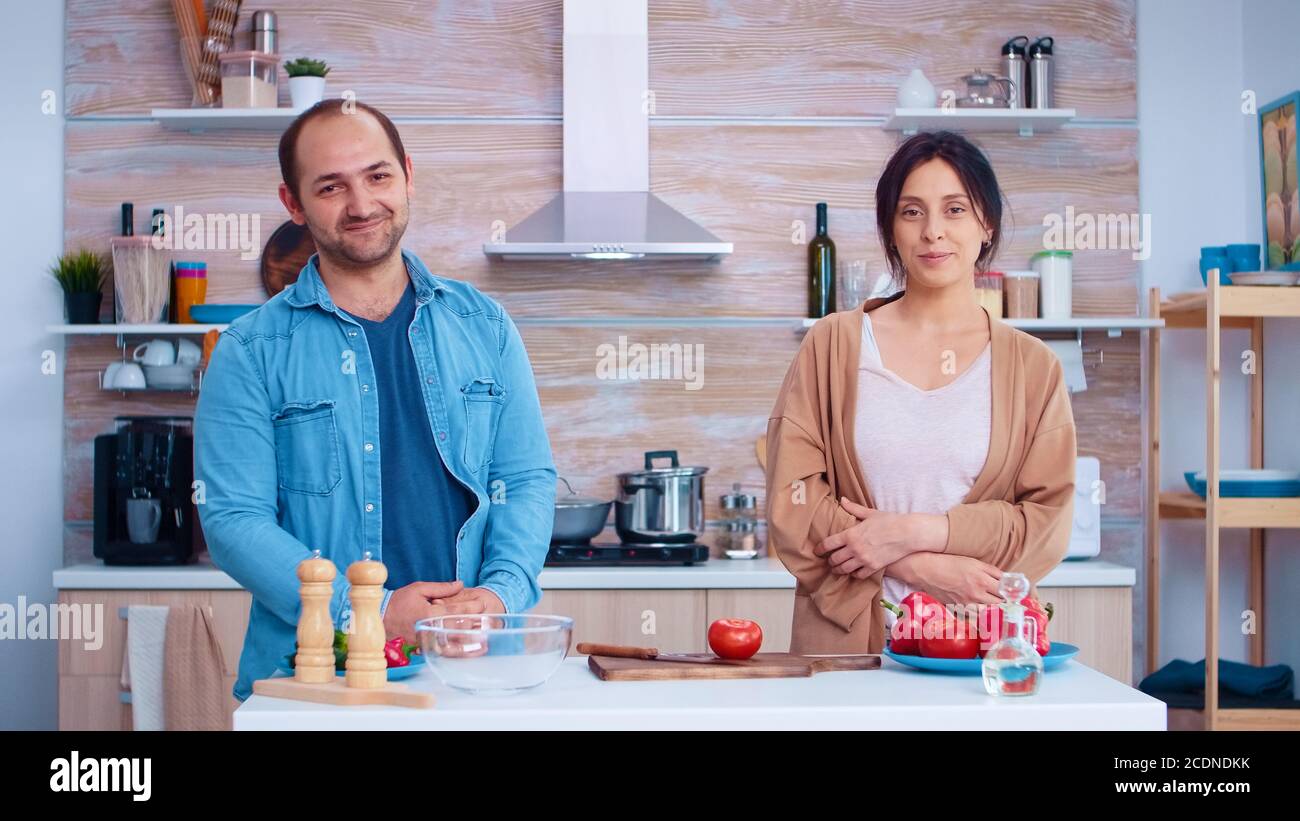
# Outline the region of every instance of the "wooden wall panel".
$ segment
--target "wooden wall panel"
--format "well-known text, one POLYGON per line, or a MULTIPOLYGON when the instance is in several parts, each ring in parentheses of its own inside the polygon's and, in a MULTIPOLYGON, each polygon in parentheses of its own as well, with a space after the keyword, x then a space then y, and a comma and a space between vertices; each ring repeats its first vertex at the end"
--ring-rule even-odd
MULTIPOLYGON (((884 116, 894 107, 897 86, 913 67, 921 67, 938 89, 958 88, 958 78, 976 67, 995 69, 1001 44, 1013 34, 1057 37, 1057 103, 1092 118, 1136 118, 1136 14, 1133 0, 1031 0, 991 3, 938 0, 831 0, 827 2, 651 0, 649 21, 650 79, 658 116, 884 116)), ((255 0, 242 6, 241 29, 257 9, 273 8, 279 16, 283 54, 319 56, 331 64, 330 88, 354 90, 360 98, 399 115, 558 116, 561 112, 562 0, 427 0, 368 0, 364 3, 314 3, 303 6, 255 0)), ((161 0, 74 0, 68 3, 67 109, 70 114, 142 114, 154 107, 184 107, 190 103, 169 5, 161 0)))
POLYGON ((998 66, 1001 45, 1014 34, 1057 37, 1057 105, 1076 108, 1082 117, 1136 118, 1136 30, 1134 0, 1043 0, 985 3, 944 0, 833 0, 793 3, 782 0, 706 4, 693 0, 652 0, 650 22, 651 77, 658 113, 676 115, 827 116, 884 116, 895 107, 897 86, 913 67, 920 67, 939 91, 949 88, 962 92, 957 79, 977 67, 992 71, 998 66))
MULTIPOLYGON (((273 0, 256 0, 242 3, 238 28, 247 31, 255 10, 275 10, 281 35, 279 50, 285 59, 304 55, 325 60, 331 67, 326 92, 337 97, 345 88, 391 115, 559 116, 561 108, 561 0, 453 0, 284 3, 273 0)), ((67 5, 66 110, 71 115, 112 114, 147 114, 151 108, 188 107, 192 101, 180 56, 174 18, 167 0, 69 0, 67 5)), ((289 105, 287 76, 280 70, 280 106, 289 105)))
MULTIPOLYGON (((583 494, 613 496, 616 473, 640 468, 646 450, 678 449, 682 463, 710 467, 706 476, 707 518, 718 519, 717 497, 737 481, 762 498, 764 479, 753 452, 755 439, 764 434, 774 398, 801 339, 793 330, 779 326, 757 328, 681 326, 556 327, 525 324, 521 330, 535 373, 557 469, 583 494), (602 345, 619 346, 622 335, 628 344, 680 344, 699 354, 699 390, 688 389, 688 375, 671 379, 603 379, 596 373, 602 345)), ((1132 333, 1113 341, 1098 333, 1087 336, 1086 347, 1102 349, 1105 365, 1088 369, 1089 391, 1072 396, 1081 454, 1100 458, 1107 494, 1106 517, 1141 515, 1140 465, 1132 456, 1141 451, 1140 429, 1134 424, 1138 362, 1137 342, 1132 333)), ((97 390, 96 372, 119 356, 110 339, 76 340, 69 349, 65 379, 67 420, 65 440, 65 518, 70 521, 91 519, 93 437, 111 429, 114 415, 137 413, 193 414, 193 402, 187 395, 147 394, 125 396, 97 390)))
MULTIPOLYGON (((652 129, 652 189, 736 247, 736 252, 719 263, 529 263, 489 261, 481 251, 495 220, 514 225, 561 190, 560 128, 552 125, 406 125, 402 139, 415 164, 416 191, 404 245, 419 253, 433 271, 471 282, 499 299, 518 317, 672 316, 800 316, 806 311, 806 248, 792 243, 793 221, 802 219, 811 234, 815 201, 831 203, 831 230, 841 260, 864 259, 872 271, 884 270, 875 235, 874 185, 881 170, 900 137, 876 128, 769 126, 668 126, 652 129)), ((140 216, 154 205, 194 212, 246 212, 259 215, 263 241, 286 216, 275 194, 279 181, 275 136, 173 133, 152 124, 82 123, 67 127, 66 233, 69 244, 105 248, 117 225, 119 202, 133 200, 140 216)), ((1007 240, 998 262, 1003 268, 1023 268, 1042 241, 1044 215, 1073 206, 1079 213, 1129 213, 1137 211, 1136 129, 1073 129, 1029 139, 989 134, 981 140, 1008 195, 1007 240)), ((1129 251, 1095 251, 1076 257, 1076 314, 1130 315, 1137 306, 1137 263, 1129 251)), ((209 302, 256 302, 264 300, 255 260, 243 260, 237 250, 183 253, 209 263, 209 302)))
MULTIPOLYGON (((656 95, 650 156, 652 190, 737 247, 722 263, 492 263, 480 253, 496 219, 513 226, 561 190, 561 0, 317 2, 308 9, 252 0, 243 9, 274 8, 280 14, 285 56, 307 53, 331 62, 330 94, 347 88, 396 117, 416 167, 416 195, 405 243, 439 273, 469 281, 500 300, 518 318, 533 362, 558 468, 586 493, 609 493, 617 472, 638 466, 644 450, 676 447, 686 463, 708 465, 709 517, 716 517, 716 497, 736 481, 760 490, 763 480, 752 451, 800 337, 788 325, 721 326, 703 321, 719 317, 795 317, 804 313, 804 247, 790 242, 794 220, 812 224, 813 202, 827 200, 841 260, 862 259, 875 271, 883 263, 874 235, 874 182, 901 137, 870 124, 842 126, 796 124, 791 117, 881 117, 892 109, 896 85, 915 64, 942 90, 975 66, 994 67, 1000 42, 1016 33, 1058 37, 1058 104, 1078 108, 1081 117, 1128 120, 1137 116, 1134 0, 1048 0, 990 5, 969 0, 830 0, 826 2, 651 0, 651 86, 656 95), (704 388, 686 392, 681 382, 611 382, 595 378, 596 349, 622 334, 634 342, 681 342, 704 345, 704 388), (673 317, 671 325, 601 324, 611 317, 673 317), (402 121, 418 117, 454 118, 447 125, 402 121), (536 325, 527 321, 571 317, 569 325, 536 325), (525 118, 524 123, 476 122, 479 117, 525 118)), ((260 214, 263 241, 285 217, 277 198, 276 134, 171 133, 140 117, 151 108, 189 105, 169 9, 163 0, 72 0, 67 11, 66 245, 107 249, 121 201, 135 202, 141 221, 154 205, 204 212, 260 214), (78 121, 82 117, 127 117, 125 121, 78 121)), ((1072 206, 1081 213, 1129 213, 1137 210, 1137 128, 1123 122, 1021 139, 1012 135, 980 136, 1009 198, 1012 226, 998 267, 1018 268, 1041 242, 1043 216, 1072 206)), ((1140 566, 1140 448, 1138 357, 1134 333, 1115 340, 1090 332, 1084 344, 1104 349, 1105 365, 1088 369, 1089 391, 1073 397, 1081 453, 1099 456, 1108 489, 1104 556, 1140 566)), ((91 440, 123 413, 192 413, 188 396, 106 394, 96 391, 96 372, 119 355, 110 339, 69 339, 65 386, 65 559, 88 557, 91 508, 91 440)), ((1136 314, 1138 265, 1125 250, 1076 256, 1076 314, 1136 314)), ((208 261, 212 302, 262 301, 255 263, 232 251, 187 251, 179 256, 208 261)))

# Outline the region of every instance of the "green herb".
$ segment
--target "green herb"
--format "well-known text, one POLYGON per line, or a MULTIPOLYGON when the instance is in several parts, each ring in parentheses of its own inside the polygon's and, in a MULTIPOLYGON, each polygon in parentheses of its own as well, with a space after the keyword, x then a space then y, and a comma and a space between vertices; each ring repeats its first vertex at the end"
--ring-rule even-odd
POLYGON ((101 291, 108 274, 108 266, 100 255, 88 250, 83 250, 62 254, 48 270, 66 293, 92 293, 101 291))
POLYGON ((324 61, 301 57, 284 63, 286 71, 290 77, 300 77, 304 76, 319 77, 325 77, 330 69, 324 61))

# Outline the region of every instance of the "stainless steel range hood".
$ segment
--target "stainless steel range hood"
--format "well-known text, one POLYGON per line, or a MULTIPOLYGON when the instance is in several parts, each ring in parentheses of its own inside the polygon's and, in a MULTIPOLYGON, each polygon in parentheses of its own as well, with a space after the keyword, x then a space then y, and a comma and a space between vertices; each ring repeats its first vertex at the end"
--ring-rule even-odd
POLYGON ((500 242, 484 243, 485 255, 516 260, 595 259, 678 259, 715 260, 732 252, 733 247, 649 192, 649 115, 653 98, 648 90, 648 0, 565 0, 563 44, 563 116, 564 190, 541 209, 508 230, 500 242))

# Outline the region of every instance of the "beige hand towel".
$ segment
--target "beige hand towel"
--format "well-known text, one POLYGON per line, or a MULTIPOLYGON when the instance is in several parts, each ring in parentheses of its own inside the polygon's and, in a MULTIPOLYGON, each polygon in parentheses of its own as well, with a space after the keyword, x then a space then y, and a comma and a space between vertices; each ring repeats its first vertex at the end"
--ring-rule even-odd
POLYGON ((165 696, 165 725, 167 730, 229 730, 232 724, 225 682, 225 664, 217 638, 210 606, 172 606, 166 629, 165 696))

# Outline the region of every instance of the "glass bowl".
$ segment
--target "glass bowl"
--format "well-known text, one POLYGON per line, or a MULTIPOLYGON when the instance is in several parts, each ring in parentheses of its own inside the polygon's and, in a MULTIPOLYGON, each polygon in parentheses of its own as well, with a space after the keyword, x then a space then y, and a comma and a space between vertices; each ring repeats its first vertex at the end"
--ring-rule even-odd
POLYGON ((526 614, 484 614, 480 615, 444 615, 418 621, 416 627, 419 643, 428 665, 443 683, 455 689, 476 694, 510 694, 541 685, 552 675, 566 657, 572 636, 573 619, 562 616, 526 614))

